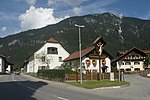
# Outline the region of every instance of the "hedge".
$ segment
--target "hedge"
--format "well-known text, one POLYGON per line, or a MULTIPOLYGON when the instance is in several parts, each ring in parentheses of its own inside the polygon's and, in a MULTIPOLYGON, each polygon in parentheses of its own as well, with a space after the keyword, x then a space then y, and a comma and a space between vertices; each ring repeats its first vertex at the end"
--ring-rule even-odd
POLYGON ((63 70, 57 69, 53 69, 51 70, 38 70, 37 74, 38 76, 39 77, 50 80, 55 81, 64 82, 65 80, 65 74, 69 74, 74 72, 70 70, 63 70))

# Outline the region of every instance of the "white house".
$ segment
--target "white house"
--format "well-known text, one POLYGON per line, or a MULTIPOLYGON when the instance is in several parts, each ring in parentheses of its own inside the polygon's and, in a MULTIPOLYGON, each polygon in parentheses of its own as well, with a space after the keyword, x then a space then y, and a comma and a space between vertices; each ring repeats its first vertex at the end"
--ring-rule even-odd
POLYGON ((9 74, 12 72, 13 68, 13 64, 9 62, 6 60, 5 56, 1 55, 0 56, 0 74, 8 73, 9 74))
MULTIPOLYGON (((99 57, 99 51, 98 51, 96 46, 94 45, 90 47, 82 50, 81 52, 81 56, 82 60, 81 58, 82 64, 82 71, 84 72, 88 71, 89 72, 99 72, 99 70, 100 68, 102 73, 103 72, 102 70, 103 68, 107 69, 104 71, 109 73, 110 71, 111 73, 111 60, 113 57, 104 49, 103 48, 102 53, 99 57)), ((79 57, 80 59, 79 51, 77 51, 75 52, 71 54, 69 54, 71 55, 64 60, 64 61, 66 65, 66 66, 70 66, 71 68, 75 70, 75 69, 79 69, 80 71, 79 62, 79 57)), ((96 44, 100 42, 103 43, 104 45, 106 44, 102 38, 100 37, 99 37, 92 43, 98 45, 96 44)))
POLYGON ((1 55, 0 56, 0 73, 5 73, 5 57, 1 55))
POLYGON ((53 38, 49 38, 51 39, 47 39, 49 40, 38 50, 28 59, 28 63, 26 64, 27 70, 26 68, 27 72, 27 73, 34 72, 34 73, 38 72, 39 69, 54 69, 61 65, 62 64, 64 59, 69 56, 69 53, 60 45, 58 41, 57 41, 53 38))
MULTIPOLYGON (((82 63, 82 71, 85 72, 87 71, 92 72, 99 72, 99 58, 97 54, 94 54, 96 51, 95 47, 90 47, 88 48, 87 48, 81 51, 82 56, 81 54, 82 60, 81 59, 82 63)), ((79 51, 75 52, 71 54, 69 54, 71 55, 64 60, 64 61, 66 64, 66 66, 70 66, 74 71, 76 68, 74 67, 78 67, 77 69, 80 69, 79 64, 79 51)), ((109 72, 107 73, 111 72, 111 60, 112 56, 108 54, 105 50, 103 50, 102 55, 100 58, 100 68, 106 67, 107 65, 106 72, 109 72)), ((102 68, 101 71, 102 73, 102 68)))
POLYGON ((122 71, 128 72, 131 71, 131 72, 136 71, 144 70, 144 60, 146 56, 146 53, 141 50, 134 47, 135 48, 130 49, 130 50, 125 52, 125 53, 122 52, 118 53, 122 55, 121 56, 114 60, 112 63, 116 63, 117 70, 118 69, 122 71))

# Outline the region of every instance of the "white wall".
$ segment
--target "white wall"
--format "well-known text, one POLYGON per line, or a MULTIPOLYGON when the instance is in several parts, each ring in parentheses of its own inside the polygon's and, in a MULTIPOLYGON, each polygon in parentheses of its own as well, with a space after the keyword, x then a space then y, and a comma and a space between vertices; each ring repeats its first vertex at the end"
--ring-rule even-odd
POLYGON ((60 65, 64 62, 59 62, 59 57, 62 57, 62 60, 69 56, 69 54, 60 44, 56 43, 46 43, 44 46, 34 53, 34 60, 30 61, 27 66, 28 66, 27 68, 27 72, 35 72, 35 74, 38 70, 40 65, 41 66, 47 66, 47 63, 45 63, 41 61, 40 60, 37 56, 38 55, 42 53, 44 54, 45 57, 46 55, 46 59, 49 59, 49 68, 47 69, 53 69, 58 66, 62 66, 60 65), (53 47, 57 48, 58 52, 58 54, 47 54, 47 48, 49 47, 53 47))
POLYGON ((3 71, 2 59, 0 56, 0 73, 4 72, 3 71))
POLYGON ((34 72, 34 67, 33 69, 34 65, 34 62, 33 64, 34 60, 31 61, 29 61, 29 63, 27 65, 27 73, 34 72))
POLYGON ((9 74, 11 71, 11 65, 8 65, 7 69, 6 69, 9 74))
POLYGON ((111 61, 108 57, 104 59, 106 60, 106 66, 108 66, 107 71, 107 72, 111 72, 111 61))
MULTIPOLYGON (((97 70, 98 73, 99 71, 99 60, 95 59, 89 59, 88 57, 86 58, 83 60, 82 59, 82 63, 84 63, 85 69, 88 70, 97 70), (90 66, 88 67, 87 68, 86 61, 86 60, 90 60, 91 62, 90 66), (93 66, 92 61, 92 60, 96 60, 97 62, 96 66, 93 66)), ((106 72, 111 72, 111 62, 109 58, 107 58, 109 57, 105 58, 106 63, 106 67, 107 65, 108 67, 106 70, 106 72)), ((101 68, 102 66, 102 58, 101 60, 101 68)), ((102 70, 101 71, 102 73, 102 70)))
POLYGON ((133 61, 130 61, 131 64, 129 65, 124 65, 126 64, 123 65, 122 63, 126 63, 123 61, 121 63, 121 65, 119 65, 118 61, 117 64, 117 69, 119 69, 119 66, 121 68, 120 69, 124 69, 126 72, 126 69, 131 69, 131 71, 136 71, 133 69, 138 68, 141 70, 144 70, 143 65, 143 61, 139 61, 140 64, 139 65, 135 65, 133 61))

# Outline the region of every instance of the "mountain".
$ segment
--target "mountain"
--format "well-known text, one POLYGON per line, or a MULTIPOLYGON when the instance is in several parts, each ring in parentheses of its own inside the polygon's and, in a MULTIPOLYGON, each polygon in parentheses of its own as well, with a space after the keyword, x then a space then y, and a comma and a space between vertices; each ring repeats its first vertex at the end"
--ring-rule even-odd
POLYGON ((91 45, 91 44, 98 36, 102 36, 107 43, 106 47, 104 48, 114 56, 116 56, 116 52, 119 50, 123 50, 133 48, 131 47, 136 47, 142 49, 150 49, 150 20, 144 20, 136 18, 126 17, 121 18, 111 13, 104 13, 102 14, 94 14, 82 16, 72 17, 64 20, 56 24, 47 26, 39 29, 30 30, 26 31, 13 35, 8 36, 3 38, 0 38, 0 54, 1 54, 5 55, 7 59, 15 64, 15 67, 21 67, 26 58, 30 56, 38 49, 43 45, 48 38, 52 37, 59 41, 69 53, 71 53, 78 50, 78 28, 74 26, 75 24, 84 25, 85 27, 81 29, 82 45, 82 49, 83 49, 91 45), (119 26, 120 24, 122 31, 121 33, 118 32, 119 26))

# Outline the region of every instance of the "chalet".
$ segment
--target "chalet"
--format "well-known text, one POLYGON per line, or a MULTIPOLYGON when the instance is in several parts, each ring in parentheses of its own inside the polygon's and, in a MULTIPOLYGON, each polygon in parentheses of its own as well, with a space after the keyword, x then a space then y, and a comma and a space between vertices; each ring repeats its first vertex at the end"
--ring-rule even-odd
POLYGON ((135 48, 133 48, 128 51, 120 51, 116 54, 121 56, 118 57, 118 58, 111 62, 114 64, 115 62, 118 70, 119 69, 126 72, 129 71, 133 71, 131 72, 136 71, 144 70, 144 60, 146 56, 146 52, 148 52, 149 51, 145 50, 146 51, 145 53, 144 50, 141 50, 134 47, 135 48))
MULTIPOLYGON (((94 41, 92 46, 85 49, 81 50, 81 57, 82 67, 82 71, 86 73, 87 72, 99 72, 99 68, 100 68, 102 73, 103 70, 101 69, 105 68, 106 69, 105 72, 111 72, 111 60, 113 57, 104 49, 104 45, 107 43, 101 38, 103 37, 99 37, 94 41), (100 56, 99 54, 98 47, 96 47, 100 44, 103 44, 102 51, 100 52, 102 52, 100 56)), ((69 67, 70 65, 71 69, 75 70, 76 69, 80 70, 79 65, 80 52, 78 51, 75 52, 69 55, 69 58, 68 56, 65 60, 64 58, 65 65, 69 67), (79 66, 78 67, 78 68, 75 67, 79 66)))
POLYGON ((58 41, 53 38, 49 38, 51 39, 48 39, 46 43, 38 50, 27 60, 25 65, 27 73, 35 73, 40 69, 54 69, 61 65, 63 63, 63 59, 64 59, 69 56, 69 53, 60 45, 58 41))

